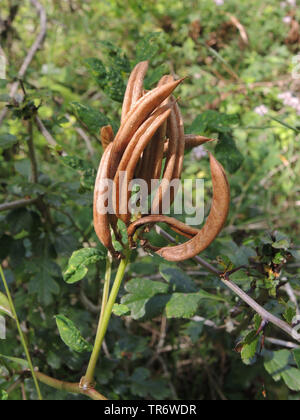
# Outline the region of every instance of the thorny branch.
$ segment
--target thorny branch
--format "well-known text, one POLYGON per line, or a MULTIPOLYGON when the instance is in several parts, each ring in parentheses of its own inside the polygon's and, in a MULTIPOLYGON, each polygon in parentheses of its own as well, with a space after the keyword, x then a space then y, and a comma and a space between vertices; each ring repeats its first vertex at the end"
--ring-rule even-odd
MULTIPOLYGON (((40 31, 30 49, 18 73, 17 78, 18 80, 15 81, 11 87, 10 94, 9 94, 11 98, 14 98, 17 92, 20 82, 24 77, 35 55, 41 46, 44 40, 46 34, 47 20, 47 16, 44 7, 36 0, 30 0, 31 4, 36 10, 39 15, 40 19, 40 31)), ((8 109, 7 107, 3 109, 0 115, 0 126, 8 113, 8 109)))
MULTIPOLYGON (((202 266, 211 272, 219 277, 223 284, 236 294, 243 301, 262 317, 263 320, 267 321, 283 331, 287 334, 295 339, 295 333, 293 327, 288 324, 267 311, 235 284, 229 280, 229 276, 225 275, 219 271, 200 257, 196 256, 194 259, 202 266)), ((166 239, 171 241, 172 243, 176 243, 175 238, 158 226, 156 229, 157 233, 158 233, 166 239)), ((297 340, 300 342, 300 339, 297 340)))

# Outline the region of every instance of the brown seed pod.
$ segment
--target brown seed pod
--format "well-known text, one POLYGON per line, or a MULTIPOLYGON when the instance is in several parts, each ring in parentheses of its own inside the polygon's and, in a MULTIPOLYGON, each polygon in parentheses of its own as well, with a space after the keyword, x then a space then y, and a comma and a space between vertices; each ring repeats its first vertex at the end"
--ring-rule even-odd
MULTIPOLYGON (((184 134, 185 142, 185 150, 189 150, 204 144, 208 142, 217 141, 216 139, 213 139, 201 136, 190 134, 186 134, 185 136, 184 134)), ((166 139, 165 143, 164 144, 164 157, 168 156, 167 155, 168 150, 169 146, 169 139, 166 139)))
POLYGON ((190 239, 197 235, 200 231, 199 229, 193 228, 174 218, 162 215, 150 215, 141 218, 137 220, 128 227, 128 235, 130 239, 133 237, 137 229, 143 226, 147 225, 151 225, 157 223, 163 223, 168 225, 177 233, 190 239))
POLYGON ((115 257, 119 256, 112 245, 112 239, 109 219, 109 215, 106 211, 107 201, 105 198, 107 193, 107 189, 102 185, 103 180, 108 178, 108 171, 110 163, 110 159, 112 147, 112 142, 106 149, 102 157, 99 168, 96 180, 94 192, 94 225, 95 231, 98 237, 101 242, 111 253, 115 257))
POLYGON ((136 65, 132 72, 128 81, 127 88, 125 94, 123 103, 122 112, 121 123, 123 123, 126 117, 132 108, 139 99, 143 96, 144 92, 143 84, 145 76, 149 66, 149 62, 147 60, 136 65))
POLYGON ((109 125, 101 128, 100 137, 103 148, 104 152, 105 151, 109 144, 113 142, 114 138, 114 133, 112 127, 109 125))
MULTIPOLYGON (((180 180, 182 175, 184 156, 185 149, 185 145, 184 128, 183 119, 179 108, 178 103, 175 103, 173 112, 175 117, 177 127, 178 135, 178 141, 176 158, 175 165, 172 178, 176 180, 176 179, 180 180)), ((176 196, 177 192, 172 188, 170 192, 170 205, 172 205, 176 196)))
MULTIPOLYGON (((162 208, 162 204, 170 190, 170 184, 173 179, 174 170, 175 170, 176 161, 178 161, 179 134, 178 126, 178 122, 176 117, 176 113, 173 111, 168 119, 167 134, 169 138, 169 145, 163 177, 162 181, 158 189, 153 200, 152 207, 152 214, 160 214, 168 209, 162 208)), ((175 105, 175 101, 173 99, 172 103, 175 105)))
POLYGON ((135 170, 141 155, 156 131, 167 119, 171 112, 171 104, 169 105, 161 106, 144 122, 134 135, 126 149, 125 153, 123 155, 114 179, 116 204, 115 208, 117 216, 123 220, 127 225, 130 221, 131 214, 128 209, 128 204, 130 197, 129 185, 134 176, 135 170), (120 183, 120 172, 126 172, 126 182, 120 183))
POLYGON ((230 203, 230 188, 223 166, 210 154, 210 161, 213 185, 213 200, 210 213, 204 226, 194 238, 187 242, 181 245, 172 247, 167 247, 163 248, 157 252, 161 257, 169 261, 183 261, 194 257, 208 247, 220 233, 226 221, 228 215, 230 203))
POLYGON ((185 150, 188 150, 199 146, 204 144, 208 142, 216 141, 217 140, 213 139, 197 135, 189 134, 187 135, 185 135, 185 150))
MULTIPOLYGON (((143 154, 143 157, 140 166, 140 170, 137 174, 137 177, 144 179, 147 183, 150 192, 151 184, 151 180, 156 180, 160 179, 161 174, 164 151, 164 142, 166 137, 167 129, 167 122, 165 122, 157 131, 149 144, 143 154)), ((158 87, 162 86, 174 81, 173 77, 169 75, 162 77, 158 84, 158 87)), ((170 102, 170 98, 167 98, 163 103, 164 106, 170 102)))
POLYGON ((136 103, 128 114, 120 128, 114 140, 111 155, 111 162, 109 174, 110 179, 113 179, 123 154, 130 140, 136 131, 147 118, 154 110, 158 106, 163 102, 184 79, 179 80, 154 89, 145 95, 136 103))

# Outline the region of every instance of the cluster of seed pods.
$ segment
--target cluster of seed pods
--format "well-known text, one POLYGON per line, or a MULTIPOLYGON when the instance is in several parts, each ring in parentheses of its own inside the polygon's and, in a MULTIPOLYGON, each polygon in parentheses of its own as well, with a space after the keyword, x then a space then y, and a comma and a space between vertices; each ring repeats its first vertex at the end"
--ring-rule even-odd
MULTIPOLYGON (((148 62, 141 62, 134 68, 129 79, 122 108, 121 126, 115 137, 111 126, 102 127, 101 138, 104 149, 97 176, 94 195, 94 225, 98 238, 114 257, 120 257, 113 245, 112 232, 120 239, 117 227, 118 219, 122 220, 128 228, 129 243, 134 246, 133 237, 138 229, 152 226, 156 223, 166 223, 176 232, 188 238, 187 242, 177 246, 155 249, 158 255, 169 261, 182 261, 194 257, 208 247, 222 230, 228 215, 230 199, 230 189, 224 169, 214 157, 210 154, 210 162, 213 185, 213 199, 210 213, 204 226, 201 230, 190 227, 176 219, 162 215, 162 206, 165 195, 170 193, 169 185, 174 180, 181 179, 185 150, 201 145, 212 140, 205 137, 193 135, 185 135, 183 121, 178 104, 172 94, 175 89, 184 79, 176 80, 171 76, 164 76, 153 90, 145 92, 143 84, 148 67, 148 62), (145 180, 151 190, 151 180, 162 180, 158 189, 155 193, 151 206, 150 215, 133 220, 128 206, 131 196, 129 185, 135 178, 145 180), (107 206, 107 188, 101 188, 100 184, 105 179, 113 180, 113 188, 114 215, 104 211, 107 206), (125 178, 120 177, 120 173, 127 173, 125 178)), ((175 198, 174 190, 169 202, 171 206, 175 198)))

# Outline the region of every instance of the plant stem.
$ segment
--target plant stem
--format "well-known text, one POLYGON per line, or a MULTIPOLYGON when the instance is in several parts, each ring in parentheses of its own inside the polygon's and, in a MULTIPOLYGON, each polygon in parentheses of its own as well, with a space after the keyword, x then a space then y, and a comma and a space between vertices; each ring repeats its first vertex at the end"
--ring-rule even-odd
POLYGON ((112 289, 107 303, 104 310, 100 317, 97 334, 93 350, 87 371, 85 376, 81 382, 82 389, 88 389, 93 387, 94 381, 94 374, 104 338, 107 331, 108 326, 111 316, 113 307, 115 303, 127 267, 130 259, 130 252, 128 251, 125 259, 121 260, 119 267, 112 289))
POLYGON ((83 391, 80 387, 78 383, 70 383, 61 381, 50 377, 42 373, 38 372, 36 372, 37 379, 42 383, 43 383, 53 388, 61 391, 65 391, 76 394, 80 394, 85 395, 94 400, 107 400, 104 396, 93 389, 90 389, 86 391, 83 391))
POLYGON ((100 316, 99 325, 101 325, 103 320, 105 309, 108 301, 109 295, 111 277, 112 267, 112 258, 109 252, 108 254, 106 264, 106 270, 104 286, 102 300, 101 312, 100 316))
POLYGON ((20 336, 21 342, 25 352, 28 363, 34 383, 35 385, 39 400, 43 400, 40 389, 33 366, 31 358, 26 342, 23 332, 21 328, 20 324, 15 308, 12 297, 7 284, 1 264, 0 265, 0 273, 9 302, 17 327, 20 336))

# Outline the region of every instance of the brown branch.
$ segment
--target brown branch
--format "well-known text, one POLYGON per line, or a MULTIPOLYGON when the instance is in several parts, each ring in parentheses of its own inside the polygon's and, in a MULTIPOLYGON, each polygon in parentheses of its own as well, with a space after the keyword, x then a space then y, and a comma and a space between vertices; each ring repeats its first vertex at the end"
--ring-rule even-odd
POLYGON ((49 144, 54 147, 57 145, 57 142, 46 128, 41 120, 37 115, 35 118, 35 119, 37 126, 42 135, 43 135, 49 144))
POLYGON ((36 376, 39 382, 43 383, 49 386, 58 390, 63 391, 69 392, 75 394, 79 394, 84 395, 94 400, 101 400, 103 401, 108 399, 94 389, 90 389, 86 391, 80 388, 80 387, 78 383, 70 383, 57 380, 39 372, 36 372, 36 376))
POLYGON ((0 205, 0 212, 11 210, 28 206, 34 204, 38 201, 38 198, 34 198, 32 199, 23 199, 12 202, 6 203, 0 205))
MULTIPOLYGON (((267 321, 283 331, 294 339, 296 340, 295 331, 293 327, 288 324, 267 311, 235 284, 229 280, 228 276, 226 276, 204 260, 201 257, 197 256, 194 259, 202 266, 220 278, 224 285, 232 291, 242 300, 264 319, 263 320, 267 321)), ((156 227, 156 230, 160 235, 169 240, 173 243, 177 243, 174 237, 169 234, 159 227, 156 227)), ((297 340, 300 342, 300 339, 297 340)))
MULTIPOLYGON (((43 6, 36 0, 30 0, 31 4, 36 10, 39 15, 40 19, 40 31, 39 33, 27 54, 27 55, 19 71, 17 76, 18 80, 14 82, 12 86, 11 85, 10 96, 12 98, 14 98, 17 92, 20 82, 24 77, 35 55, 41 46, 44 40, 46 34, 47 18, 45 10, 43 6)), ((0 115, 0 126, 8 113, 8 109, 7 107, 3 109, 0 115)))

